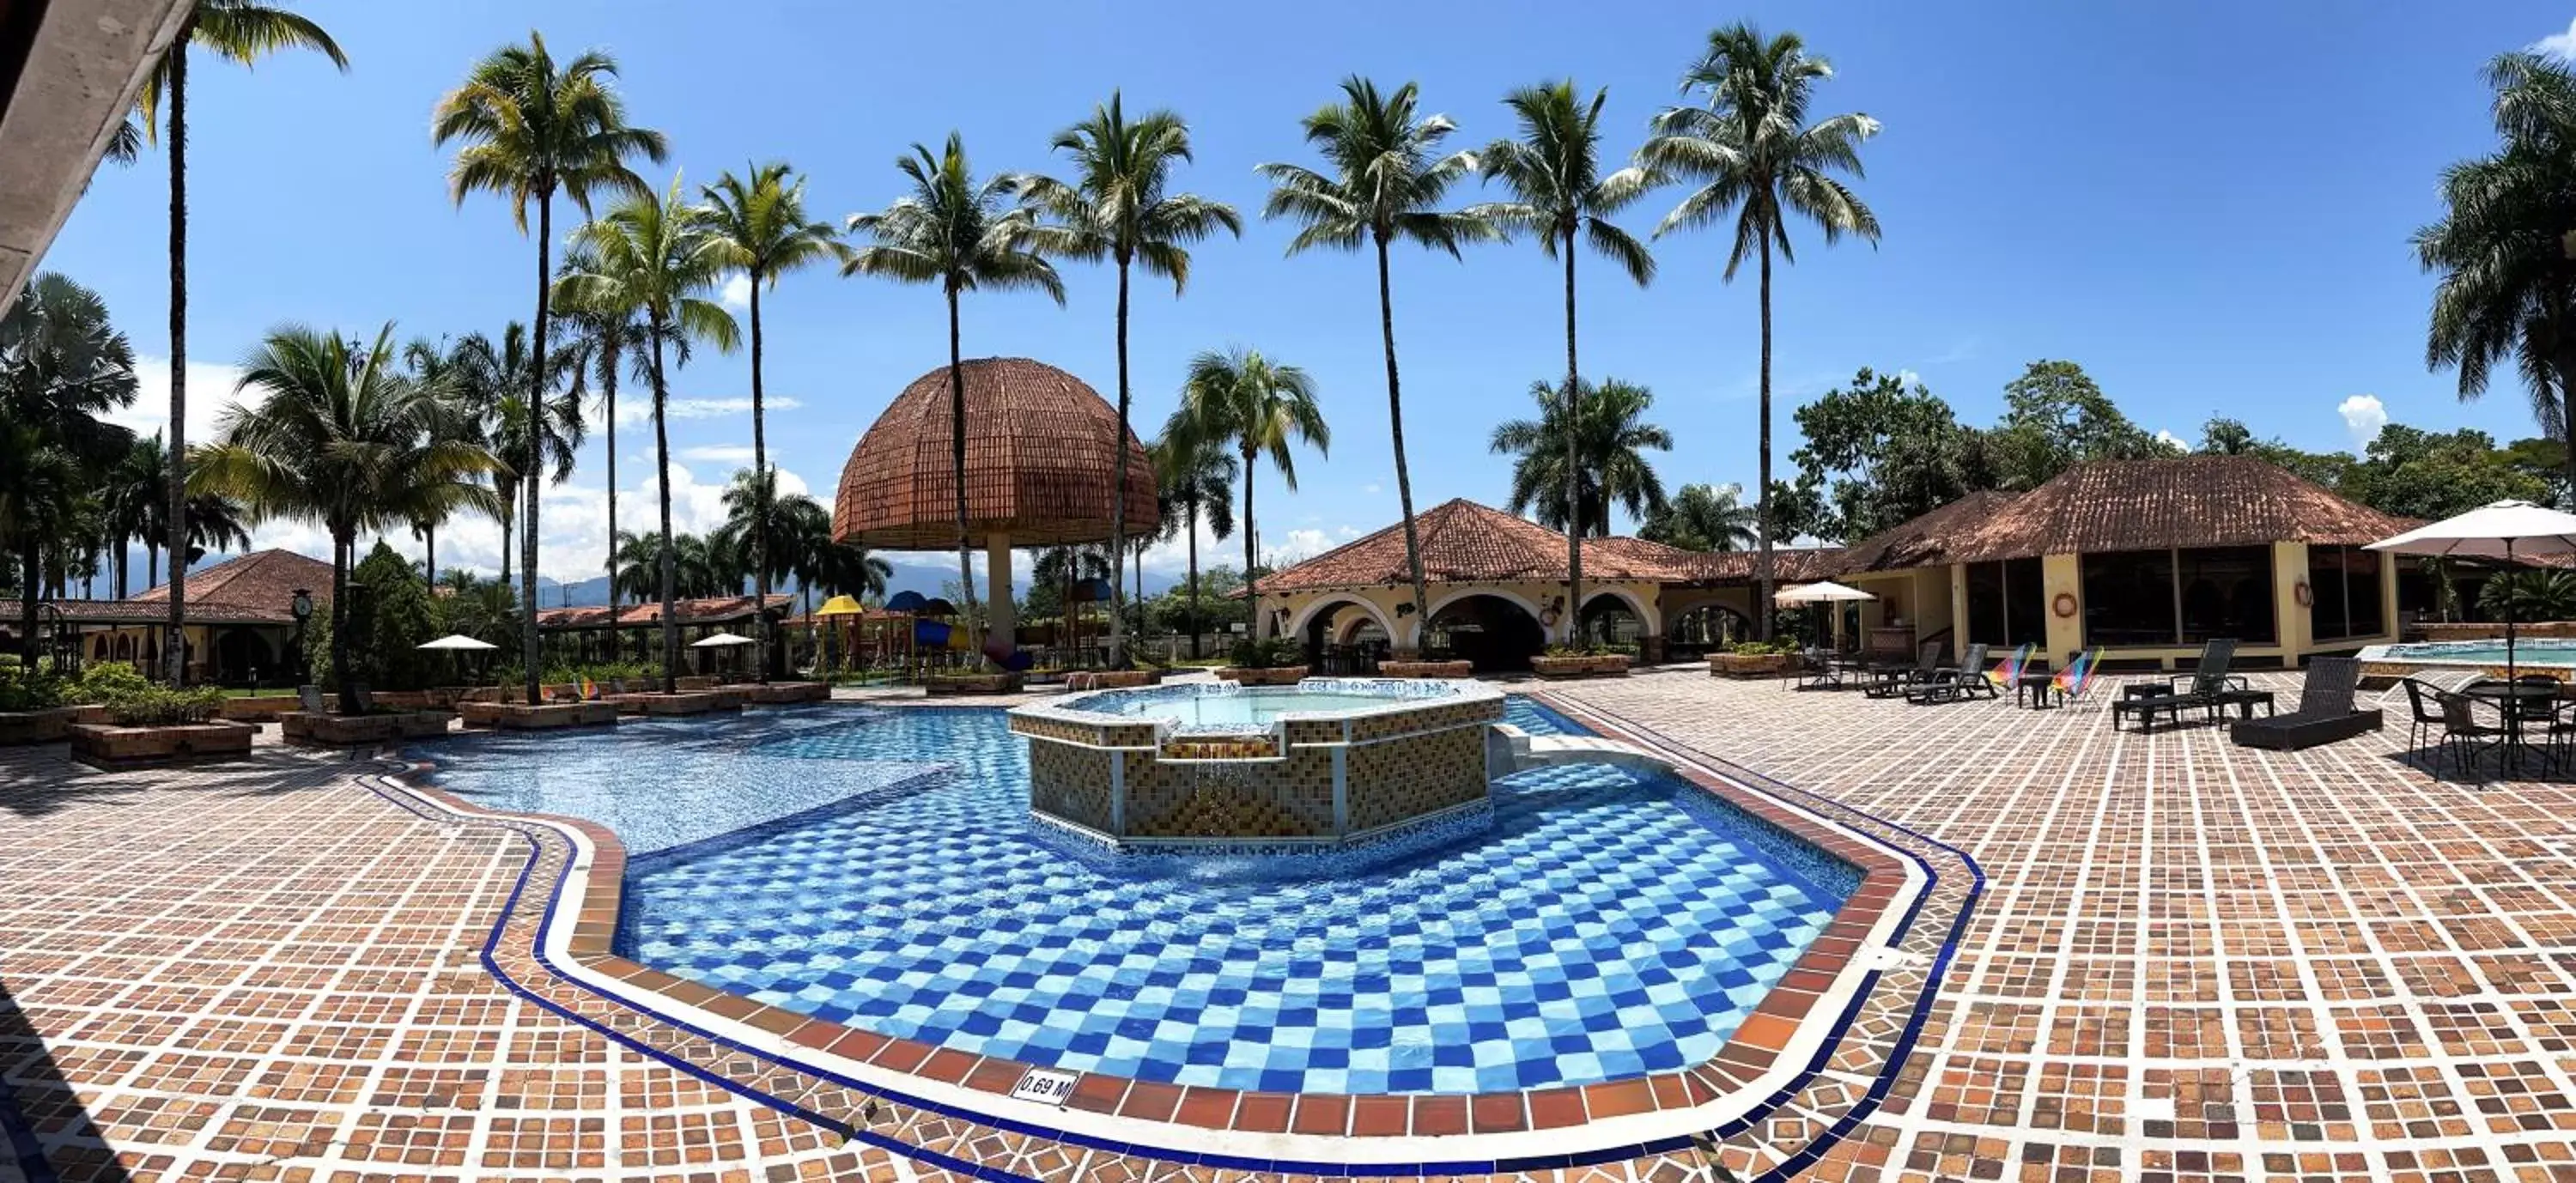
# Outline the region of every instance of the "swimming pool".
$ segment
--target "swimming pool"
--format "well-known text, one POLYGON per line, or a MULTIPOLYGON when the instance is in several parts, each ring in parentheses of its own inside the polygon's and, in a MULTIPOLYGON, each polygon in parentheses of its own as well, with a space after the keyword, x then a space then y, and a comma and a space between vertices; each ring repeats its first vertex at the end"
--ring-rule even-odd
MULTIPOLYGON (((2423 642, 2368 646, 2357 654, 2367 670, 2393 675, 2419 670, 2504 670, 2508 665, 2507 647, 2501 638, 2461 641, 2423 642)), ((2576 670, 2576 640, 2557 638, 2520 639, 2513 647, 2511 664, 2543 672, 2558 671, 2563 677, 2576 670)))
MULTIPOLYGON (((1056 840, 1028 818, 1026 752, 994 710, 861 710, 841 706, 729 722, 651 724, 534 745, 475 739, 440 747, 440 785, 490 803, 597 818, 630 843, 618 951, 687 979, 867 1030, 1035 1064, 1182 1084, 1319 1093, 1473 1093, 1621 1079, 1707 1060, 1815 937, 1855 886, 1856 872, 1678 782, 1597 763, 1532 769, 1495 782, 1493 822, 1443 848, 1371 860, 1363 851, 1318 858, 1172 859, 1096 856, 1056 840), (723 812, 678 826, 661 814, 723 812)), ((1510 712, 1561 731, 1573 722, 1521 701, 1510 712)))
POLYGON ((1054 704, 1056 709, 1171 721, 1182 727, 1266 727, 1289 714, 1319 714, 1378 710, 1456 696, 1445 684, 1390 681, 1376 684, 1357 680, 1313 680, 1299 686, 1239 688, 1229 684, 1188 683, 1170 686, 1102 691, 1073 697, 1054 704))

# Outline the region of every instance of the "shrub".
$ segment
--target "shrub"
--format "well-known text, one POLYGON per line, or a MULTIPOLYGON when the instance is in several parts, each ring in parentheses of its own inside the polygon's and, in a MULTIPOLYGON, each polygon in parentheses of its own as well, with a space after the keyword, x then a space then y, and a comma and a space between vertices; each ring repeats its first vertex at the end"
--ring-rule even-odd
POLYGON ((1231 652, 1232 665, 1237 668, 1258 669, 1278 668, 1299 664, 1303 656, 1302 647, 1285 637, 1274 637, 1260 640, 1245 639, 1235 643, 1231 652))
POLYGON ((107 662, 90 665, 62 689, 67 702, 85 705, 93 704, 113 707, 124 701, 135 698, 155 688, 153 683, 129 665, 119 662, 107 662))
POLYGON ((151 726, 201 722, 217 715, 226 696, 219 687, 177 690, 154 684, 130 666, 122 663, 100 663, 88 667, 62 691, 62 698, 73 703, 104 705, 118 724, 151 726))
POLYGON ((62 704, 62 680, 49 675, 30 673, 13 666, 0 667, 0 712, 12 712, 46 710, 62 704))

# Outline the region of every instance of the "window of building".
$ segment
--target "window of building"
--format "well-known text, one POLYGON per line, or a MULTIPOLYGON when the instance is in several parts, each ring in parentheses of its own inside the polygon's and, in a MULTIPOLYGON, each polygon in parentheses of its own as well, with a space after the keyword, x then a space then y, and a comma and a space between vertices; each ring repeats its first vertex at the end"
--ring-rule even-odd
POLYGON ((2174 552, 2166 550, 2091 553, 2080 556, 2086 644, 2111 647, 2175 645, 2177 641, 2174 552))
POLYGON ((2195 645, 2214 638, 2234 638, 2248 644, 2269 644, 2277 642, 2274 614, 2272 554, 2269 546, 2191 549, 2177 551, 2177 578, 2180 590, 2181 642, 2195 645))
POLYGON ((2022 644, 2046 645, 2046 612, 2041 559, 2033 557, 1998 562, 1967 564, 1965 572, 1969 627, 1968 641, 2007 649, 2022 644))
POLYGON ((2385 635, 2386 628, 2380 591, 2382 555, 2358 547, 2310 546, 2311 636, 2320 641, 2385 635))

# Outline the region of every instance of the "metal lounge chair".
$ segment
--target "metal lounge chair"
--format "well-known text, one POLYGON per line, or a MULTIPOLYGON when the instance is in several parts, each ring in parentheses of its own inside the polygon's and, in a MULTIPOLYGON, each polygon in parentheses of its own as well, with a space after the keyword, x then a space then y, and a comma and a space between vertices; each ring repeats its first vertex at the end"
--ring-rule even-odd
POLYGON ((2141 731, 2152 731, 2156 717, 2163 713, 2178 727, 2184 710, 2199 709, 2212 718, 2228 703, 2258 703, 2270 704, 2269 692, 2254 691, 2242 677, 2228 673, 2237 642, 2230 637, 2206 641, 2193 673, 2184 678, 2170 678, 2163 693, 2126 697, 2113 705, 2113 723, 2115 731, 2122 715, 2136 715, 2141 731))
POLYGON ((2319 657, 2310 661, 2296 711, 2261 719, 2242 719, 2232 724, 2230 737, 2234 745, 2282 750, 2296 750, 2357 736, 2383 727, 2383 713, 2376 708, 2356 709, 2353 701, 2360 679, 2360 662, 2353 657, 2319 657))
POLYGON ((1912 685, 1929 679, 1940 667, 1940 657, 1943 651, 1942 642, 1928 641, 1921 644, 1917 664, 1890 663, 1872 666, 1869 671, 1871 681, 1865 692, 1870 698, 1903 696, 1912 685))
POLYGON ((1992 670, 1986 671, 1983 678, 1985 692, 1989 697, 1998 698, 2009 692, 2020 698, 2022 684, 2027 674, 2035 647, 2033 643, 2024 643, 2018 647, 1992 670))
POLYGON ((1984 665, 1989 648, 1986 643, 1971 643, 1958 666, 1940 667, 1906 691, 1907 701, 1915 703, 1951 702, 1974 694, 1976 685, 1983 683, 1984 665))
POLYGON ((2034 692, 2033 707, 2041 709, 2058 706, 2070 706, 2081 699, 2096 681, 2101 650, 2096 647, 2078 651, 2068 664, 2054 673, 2043 683, 2026 683, 2034 692))

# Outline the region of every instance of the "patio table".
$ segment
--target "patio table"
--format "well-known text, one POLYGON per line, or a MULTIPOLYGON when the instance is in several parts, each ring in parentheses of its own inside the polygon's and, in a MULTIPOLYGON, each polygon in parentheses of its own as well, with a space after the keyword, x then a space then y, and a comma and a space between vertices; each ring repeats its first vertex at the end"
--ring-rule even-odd
POLYGON ((2526 744, 2523 735, 2524 723, 2539 722, 2545 727, 2554 715, 2563 687, 2529 683, 2490 680, 2472 683, 2458 692, 2467 697, 2497 706, 2506 729, 2504 761, 2516 771, 2520 770, 2526 744))

